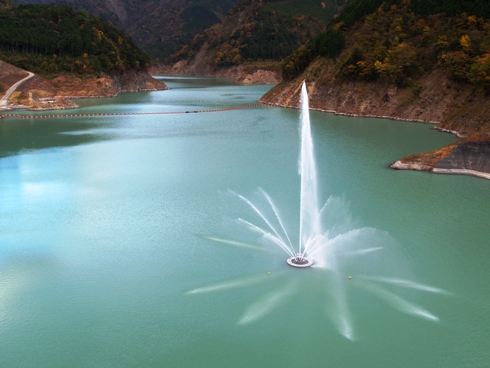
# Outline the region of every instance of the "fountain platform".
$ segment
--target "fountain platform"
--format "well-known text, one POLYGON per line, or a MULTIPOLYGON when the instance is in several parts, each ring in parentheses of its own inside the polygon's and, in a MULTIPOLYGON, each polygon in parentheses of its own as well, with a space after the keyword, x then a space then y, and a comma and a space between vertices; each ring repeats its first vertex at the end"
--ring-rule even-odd
POLYGON ((304 268, 309 267, 313 265, 313 261, 307 258, 306 258, 301 254, 296 254, 296 255, 287 259, 287 264, 293 267, 300 268, 304 268))

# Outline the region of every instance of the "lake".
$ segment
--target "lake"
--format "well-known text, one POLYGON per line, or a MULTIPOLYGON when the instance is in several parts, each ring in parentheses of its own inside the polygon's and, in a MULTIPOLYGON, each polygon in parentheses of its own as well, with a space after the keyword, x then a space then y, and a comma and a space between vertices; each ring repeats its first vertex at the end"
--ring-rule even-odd
MULTIPOLYGON (((0 121, 0 363, 2 367, 455 367, 488 367, 490 363, 490 303, 489 182, 481 178, 389 170, 389 164, 408 154, 430 151, 455 141, 454 136, 432 130, 430 125, 378 119, 355 118, 311 111, 311 122, 319 179, 319 194, 322 203, 332 197, 338 201, 332 222, 341 218, 351 229, 370 229, 363 241, 376 247, 379 235, 383 240, 383 249, 358 258, 352 263, 337 262, 338 273, 294 269, 286 264, 287 255, 253 249, 255 244, 235 219, 261 223, 238 195, 252 199, 260 187, 274 200, 294 243, 298 238, 300 178, 298 172, 300 114, 298 110, 259 106, 242 109, 203 113, 26 119, 7 118, 0 121)), ((95 114, 198 111, 253 104, 272 86, 242 86, 225 79, 160 77, 170 87, 169 91, 125 93, 116 98, 78 100, 79 108, 62 114, 95 114)), ((22 112, 29 115, 48 115, 54 112, 22 112)))

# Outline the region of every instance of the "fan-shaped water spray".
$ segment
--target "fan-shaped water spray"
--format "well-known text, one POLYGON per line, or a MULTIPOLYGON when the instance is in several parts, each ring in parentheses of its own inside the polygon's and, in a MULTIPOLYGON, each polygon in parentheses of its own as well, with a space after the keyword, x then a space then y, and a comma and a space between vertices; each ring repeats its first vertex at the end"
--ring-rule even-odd
MULTIPOLYGON (((288 265, 297 268, 312 268, 312 272, 272 272, 283 280, 280 285, 261 297, 247 308, 239 324, 251 323, 286 303, 293 294, 303 293, 314 285, 321 285, 313 294, 323 294, 325 299, 325 311, 340 334, 352 341, 356 338, 351 309, 348 302, 351 292, 357 296, 368 293, 400 312, 435 322, 439 321, 437 316, 399 295, 405 289, 409 289, 441 294, 444 290, 405 279, 400 271, 403 267, 404 253, 387 233, 373 228, 359 226, 354 220, 344 199, 331 196, 321 208, 319 202, 319 186, 310 121, 307 91, 304 82, 301 89, 300 150, 298 164, 300 179, 299 234, 292 236, 278 208, 272 199, 263 189, 259 188, 252 199, 231 191, 228 193, 247 204, 258 221, 257 223, 239 217, 234 223, 249 234, 256 235, 253 241, 236 240, 213 236, 201 236, 212 241, 248 250, 274 252, 286 256, 288 265)), ((193 294, 263 285, 271 278, 261 273, 198 288, 188 293, 193 294)))

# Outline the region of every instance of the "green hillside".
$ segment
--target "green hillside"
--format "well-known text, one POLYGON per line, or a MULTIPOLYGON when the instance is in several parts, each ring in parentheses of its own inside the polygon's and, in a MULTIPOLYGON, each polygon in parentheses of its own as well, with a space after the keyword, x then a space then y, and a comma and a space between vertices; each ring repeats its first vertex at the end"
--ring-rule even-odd
POLYGON ((168 0, 164 1, 152 0, 73 0, 68 2, 64 0, 17 0, 23 3, 68 3, 76 9, 83 10, 100 17, 121 29, 132 38, 139 47, 150 55, 155 62, 162 62, 169 61, 169 57, 186 44, 192 41, 196 33, 201 33, 207 28, 221 21, 230 7, 235 4, 237 0, 168 0))
POLYGON ((339 16, 332 23, 341 24, 347 28, 353 26, 355 22, 360 21, 363 17, 373 13, 380 7, 386 9, 392 5, 407 5, 410 12, 416 15, 426 17, 433 14, 443 14, 449 16, 456 16, 465 12, 480 17, 490 17, 490 2, 486 0, 395 0, 355 0, 348 4, 339 16))
POLYGON ((198 34, 191 43, 185 46, 174 55, 173 61, 186 60, 192 59, 205 44, 208 54, 212 54, 211 64, 216 67, 223 67, 241 64, 245 62, 280 61, 314 36, 324 30, 328 21, 345 5, 346 0, 327 0, 322 2, 307 0, 303 1, 295 0, 245 0, 240 2, 230 10, 227 17, 220 23, 208 29, 202 34, 198 34))
POLYGON ((331 22, 329 30, 295 51, 283 64, 283 76, 288 80, 300 75, 317 56, 325 56, 334 58, 338 78, 345 78, 368 81, 378 79, 384 79, 402 86, 414 84, 416 80, 437 67, 444 68, 454 79, 486 89, 490 87, 490 1, 482 0, 468 1, 384 0, 356 0, 345 8, 341 14, 331 22), (320 50, 338 50, 327 55, 320 50), (342 48, 339 39, 343 37, 346 41, 342 48), (473 9, 477 13, 464 12, 473 9))
POLYGON ((112 73, 129 69, 145 69, 149 66, 150 58, 138 48, 131 39, 113 25, 91 15, 86 12, 77 11, 66 5, 21 5, 13 8, 0 8, 0 59, 22 68, 44 75, 55 74, 62 72, 68 72, 82 74, 112 73))
POLYGON ((241 10, 252 4, 263 4, 266 11, 274 11, 279 18, 285 17, 289 18, 300 14, 313 16, 326 24, 331 20, 333 16, 339 13, 346 4, 350 2, 350 0, 328 0, 324 1, 312 0, 264 0, 260 1, 252 0, 244 0, 239 2, 232 11, 241 10))
POLYGON ((161 4, 155 10, 140 17, 131 24, 127 29, 128 33, 134 37, 135 41, 157 61, 162 62, 168 62, 171 55, 175 53, 184 45, 192 41, 195 35, 203 31, 214 24, 219 23, 226 13, 226 11, 237 1, 223 0, 204 0, 197 2, 190 0, 173 0, 161 4))

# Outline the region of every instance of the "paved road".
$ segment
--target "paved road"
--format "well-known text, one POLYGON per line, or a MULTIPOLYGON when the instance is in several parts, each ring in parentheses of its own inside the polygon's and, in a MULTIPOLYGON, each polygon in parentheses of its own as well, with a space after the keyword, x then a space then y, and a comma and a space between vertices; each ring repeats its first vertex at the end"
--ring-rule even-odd
POLYGON ((17 82, 8 89, 6 93, 0 100, 0 108, 5 107, 8 105, 8 100, 13 92, 17 89, 19 85, 20 85, 27 80, 33 77, 35 73, 29 72, 27 73, 30 74, 26 77, 17 82))

